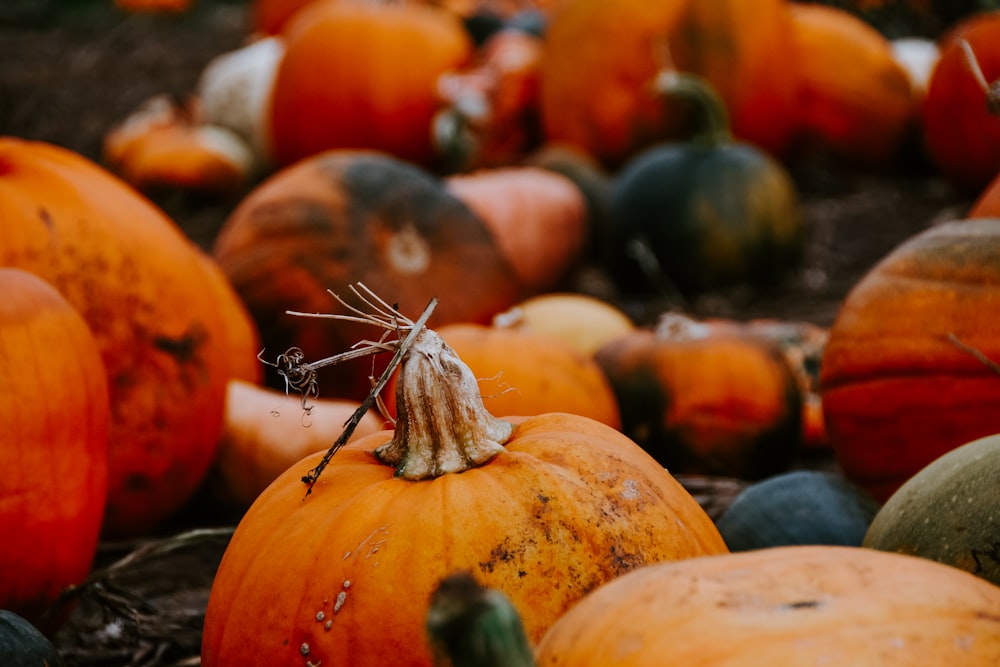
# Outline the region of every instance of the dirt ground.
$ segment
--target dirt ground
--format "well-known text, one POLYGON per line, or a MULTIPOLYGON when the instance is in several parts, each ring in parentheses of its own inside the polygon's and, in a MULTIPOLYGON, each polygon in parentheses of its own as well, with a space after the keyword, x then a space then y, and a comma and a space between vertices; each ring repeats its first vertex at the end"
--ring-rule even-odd
MULTIPOLYGON (((100 162, 102 138, 107 130, 153 94, 168 93, 182 97, 193 90, 200 71, 212 56, 238 47, 246 37, 247 0, 199 0, 194 10, 182 16, 127 15, 112 8, 110 0, 1 0, 0 5, 0 134, 57 143, 100 162)), ((691 305, 697 313, 745 318, 769 317, 807 321, 826 326, 832 322, 842 299, 864 272, 902 240, 938 222, 962 216, 972 201, 937 179, 914 148, 911 161, 890 173, 871 173, 819 162, 794 170, 810 237, 803 269, 784 285, 766 294, 740 291, 706 297, 691 305)), ((197 529, 166 541, 103 545, 97 565, 107 566, 81 594, 77 611, 56 639, 69 665, 197 665, 201 617, 211 578, 229 533, 189 512, 177 530, 197 529)), ((164 195, 155 199, 200 246, 209 249, 215 233, 238 199, 210 200, 183 195, 164 195)), ((719 499, 708 490, 703 497, 707 505, 719 499)))

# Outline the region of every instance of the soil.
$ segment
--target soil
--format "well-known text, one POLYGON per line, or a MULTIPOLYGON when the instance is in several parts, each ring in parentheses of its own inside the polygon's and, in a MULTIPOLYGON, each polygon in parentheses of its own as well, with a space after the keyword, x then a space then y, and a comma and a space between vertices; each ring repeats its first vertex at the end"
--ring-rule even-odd
MULTIPOLYGON (((193 10, 179 16, 127 14, 112 7, 112 0, 1 0, 0 5, 0 134, 61 144, 100 163, 103 135, 147 98, 164 92, 182 99, 193 90, 201 70, 212 57, 240 46, 246 38, 247 0, 198 0, 193 10)), ((745 318, 766 317, 831 325, 844 296, 872 265, 903 240, 936 223, 962 216, 971 203, 970 195, 956 192, 936 177, 916 147, 891 171, 861 170, 820 158, 792 168, 810 236, 802 270, 779 287, 767 292, 739 290, 702 297, 688 307, 697 314, 745 318)), ((211 579, 228 537, 227 520, 201 512, 197 505, 171 526, 173 533, 125 544, 102 544, 93 578, 74 595, 77 605, 69 621, 55 637, 68 665, 199 665, 200 624, 211 579)), ((222 201, 183 193, 161 193, 152 197, 197 244, 208 250, 218 229, 243 192, 222 201)), ((703 480, 688 480, 702 502, 714 511, 740 487, 728 480, 713 488, 703 480)), ((630 309, 657 308, 662 304, 632 304, 630 309)), ((593 275, 584 274, 580 287, 592 284, 593 275)))

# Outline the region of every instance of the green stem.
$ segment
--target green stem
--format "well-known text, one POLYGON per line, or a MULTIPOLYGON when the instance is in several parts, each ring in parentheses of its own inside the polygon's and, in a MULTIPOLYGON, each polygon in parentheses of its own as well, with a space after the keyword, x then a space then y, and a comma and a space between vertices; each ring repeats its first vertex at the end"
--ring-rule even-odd
POLYGON ((654 89, 659 95, 684 99, 694 105, 698 121, 695 133, 691 141, 714 146, 732 142, 728 113, 724 103, 715 90, 705 79, 697 75, 666 68, 657 73, 653 83, 654 89))

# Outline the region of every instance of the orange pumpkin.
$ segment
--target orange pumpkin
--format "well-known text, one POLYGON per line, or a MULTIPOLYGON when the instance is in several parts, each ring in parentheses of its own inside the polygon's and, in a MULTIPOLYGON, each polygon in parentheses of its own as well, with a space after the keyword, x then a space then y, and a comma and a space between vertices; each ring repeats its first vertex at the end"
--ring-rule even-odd
POLYGON ((652 565, 627 574, 595 590, 552 626, 537 648, 538 667, 568 666, 581 667, 675 665, 694 667, 799 667, 803 665, 832 665, 858 667, 951 666, 988 667, 1000 661, 1000 588, 960 570, 920 558, 848 546, 786 546, 652 565))
POLYGON ((211 273, 220 271, 167 217, 120 180, 79 155, 54 145, 0 138, 0 264, 29 270, 50 282, 81 312, 97 339, 106 368, 112 409, 109 494, 105 530, 119 534, 143 532, 178 509, 192 494, 211 464, 222 423, 226 383, 231 370, 246 362, 233 361, 237 351, 230 348, 230 336, 241 324, 224 322, 236 296, 224 282, 214 284, 211 273))
MULTIPOLYGON (((292 464, 313 453, 327 450, 340 435, 359 403, 345 400, 309 398, 305 403, 298 397, 240 380, 231 380, 228 387, 225 418, 211 484, 216 496, 226 503, 242 509, 248 508, 261 492, 292 464)), ((353 436, 358 437, 381 430, 384 421, 374 413, 367 413, 354 430, 353 436)))
POLYGON ((925 97, 922 116, 923 135, 927 150, 933 162, 945 177, 958 187, 974 192, 986 186, 1000 171, 1000 83, 1000 11, 996 10, 971 15, 953 26, 940 40, 940 54, 925 97), (962 41, 971 49, 973 64, 963 46, 962 41), (982 80, 976 74, 977 67, 982 80))
POLYGON ((655 92, 654 82, 659 71, 672 68, 702 76, 717 90, 728 110, 735 136, 776 154, 785 151, 794 129, 797 82, 796 68, 789 58, 792 40, 788 8, 783 0, 749 3, 732 0, 646 2, 642 0, 610 3, 599 0, 567 0, 553 13, 547 33, 540 80, 540 107, 546 140, 577 145, 609 165, 619 165, 639 150, 668 137, 678 137, 685 128, 682 106, 668 102, 655 92))
MULTIPOLYGON (((330 151, 281 170, 252 191, 225 221, 216 239, 213 253, 259 327, 264 350, 271 359, 293 346, 301 348, 309 359, 320 359, 343 351, 369 332, 350 322, 287 315, 287 310, 308 313, 346 312, 329 292, 348 298, 348 284, 360 281, 405 311, 423 308, 432 296, 444 297, 431 322, 468 321, 485 323, 521 298, 521 289, 510 266, 485 224, 429 173, 390 156, 371 152, 330 151)), ((371 364, 363 361, 334 365, 319 371, 327 396, 362 401, 370 389, 371 364)), ((282 379, 272 373, 267 383, 282 388, 282 379)))
POLYGON ((999 172, 992 182, 981 191, 967 215, 968 218, 1000 217, 1000 174, 999 172))
POLYGON ((0 606, 37 622, 52 611, 52 605, 67 586, 80 583, 89 572, 96 550, 108 489, 108 438, 110 417, 107 378, 96 340, 80 314, 49 284, 33 274, 14 268, 0 268, 0 362, 5 370, 0 375, 0 503, 0 531, 5 537, 0 557, 0 606))
POLYGON ((899 156, 902 145, 916 119, 916 99, 909 75, 894 55, 892 43, 868 23, 847 11, 819 4, 791 3, 790 9, 800 80, 799 104, 801 150, 819 150, 853 162, 868 165, 886 165, 899 156))
POLYGON ((431 140, 431 122, 439 104, 434 86, 441 73, 461 67, 471 56, 472 44, 457 17, 427 5, 410 3, 390 4, 345 1, 312 3, 297 12, 282 31, 287 48, 275 74, 270 111, 271 145, 278 165, 285 165, 328 149, 357 148, 380 150, 429 167, 436 163, 437 156, 431 140))
POLYGON ((433 664, 424 631, 425 604, 438 581, 453 570, 470 569, 487 585, 501 589, 523 613, 526 632, 534 641, 590 589, 644 564, 725 552, 725 546, 709 517, 676 480, 619 432, 584 416, 549 414, 513 421, 494 418, 483 408, 475 376, 435 332, 423 329, 404 356, 398 388, 399 420, 393 433, 374 434, 351 442, 333 456, 307 496, 302 479, 321 462, 322 454, 305 459, 276 480, 243 516, 216 573, 206 612, 201 656, 203 665, 276 665, 307 661, 333 665, 423 667, 433 664))
POLYGON ((539 167, 521 166, 483 170, 451 176, 444 181, 447 190, 465 203, 486 224, 517 276, 524 294, 530 295, 564 286, 571 274, 582 263, 589 240, 590 231, 587 204, 582 192, 568 177, 539 167))
POLYGON ((1000 378, 979 356, 1000 360, 1000 235, 1000 218, 948 222, 932 227, 901 244, 877 264, 849 291, 831 328, 824 353, 820 381, 826 426, 843 473, 884 502, 902 483, 939 456, 967 442, 1000 431, 1000 378))
POLYGON ((674 473, 719 475, 747 479, 758 479, 787 469, 793 461, 801 440, 802 401, 800 385, 777 345, 759 336, 702 323, 681 315, 669 313, 662 317, 656 329, 643 328, 609 341, 594 356, 609 378, 620 405, 623 431, 674 473))

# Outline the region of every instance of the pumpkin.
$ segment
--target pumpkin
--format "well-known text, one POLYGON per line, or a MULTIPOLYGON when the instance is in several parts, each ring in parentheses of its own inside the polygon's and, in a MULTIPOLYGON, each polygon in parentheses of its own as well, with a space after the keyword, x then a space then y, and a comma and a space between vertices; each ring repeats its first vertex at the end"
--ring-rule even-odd
POLYGON ((42 632, 26 619, 12 611, 0 609, 0 661, 7 667, 60 667, 64 664, 54 645, 42 632))
POLYGON ((282 31, 286 49, 275 74, 269 116, 274 159, 282 166, 328 149, 345 148, 380 150, 431 168, 438 157, 431 141, 431 123, 438 106, 435 85, 440 74, 462 66, 472 55, 472 44, 458 19, 446 11, 415 3, 315 2, 298 11, 282 31))
POLYGON ((535 650, 539 667, 635 666, 673 664, 695 667, 725 667, 827 665, 859 667, 950 666, 987 667, 1000 661, 1000 589, 963 571, 924 559, 848 546, 798 545, 705 557, 642 567, 593 591, 553 625, 535 650))
POLYGON ((981 191, 967 214, 967 218, 980 218, 989 217, 996 218, 1000 217, 1000 171, 990 184, 981 191))
MULTIPOLYGON (((337 439, 360 403, 346 400, 310 398, 306 401, 279 391, 235 379, 230 381, 227 393, 226 412, 211 484, 215 496, 226 504, 243 509, 249 506, 263 490, 290 466, 306 456, 319 451, 326 451, 337 439)), ((381 430, 384 421, 373 413, 366 413, 353 432, 354 438, 381 430)))
POLYGON ((731 0, 646 2, 639 0, 610 3, 599 0, 567 0, 553 12, 546 35, 540 82, 540 106, 544 135, 548 141, 576 145, 615 169, 641 150, 665 139, 680 137, 687 123, 682 106, 663 98, 654 84, 659 72, 676 70, 703 76, 716 89, 731 114, 735 136, 776 154, 783 153, 794 131, 796 76, 787 56, 791 49, 790 19, 784 0, 747 3, 731 0))
POLYGON ((108 489, 108 440, 110 416, 107 379, 98 346, 90 329, 75 308, 49 284, 33 274, 15 268, 0 268, 0 360, 6 370, 0 374, 0 422, 4 425, 0 442, 0 529, 6 540, 0 555, 0 606, 37 621, 50 611, 63 589, 86 578, 96 551, 108 489))
MULTIPOLYGON (((305 313, 345 312, 330 292, 349 300, 348 284, 361 281, 404 311, 422 308, 432 296, 445 297, 433 316, 432 325, 458 320, 485 323, 523 297, 514 272, 486 225, 436 178, 424 170, 386 154, 347 150, 323 153, 279 171, 249 193, 222 224, 212 252, 259 328, 263 347, 271 358, 296 346, 310 359, 321 359, 344 350, 368 333, 353 322, 288 315, 287 310, 305 313)), ((369 392, 370 363, 343 363, 318 371, 329 397, 362 400, 369 392)), ((272 370, 265 383, 281 389, 283 382, 272 370)))
POLYGON ((530 295, 565 286, 571 274, 582 262, 589 239, 588 210, 583 194, 573 181, 563 175, 537 167, 520 166, 484 170, 451 176, 445 179, 445 188, 453 195, 465 203, 489 228, 497 244, 514 270, 524 294, 530 295))
POLYGON ((818 149, 850 162, 871 166, 886 166, 896 159, 917 118, 916 98, 909 74, 896 58, 892 43, 868 23, 847 11, 821 4, 791 3, 790 9, 799 73, 799 134, 804 153, 818 149))
POLYGON ((839 464, 846 476, 884 503, 901 484, 939 456, 967 442, 1000 431, 1000 376, 979 358, 1000 359, 1000 341, 997 337, 1000 296, 1000 218, 944 222, 905 240, 871 269, 847 294, 832 325, 823 357, 820 384, 826 426, 839 464))
POLYGON ((761 337, 708 327, 690 317, 669 313, 664 315, 656 328, 644 327, 606 343, 594 355, 610 381, 620 407, 623 431, 675 474, 697 474, 759 479, 788 469, 800 447, 802 410, 801 388, 778 346, 761 337))
POLYGON ((229 370, 237 366, 229 336, 240 324, 229 324, 222 318, 239 309, 229 303, 238 297, 224 282, 213 285, 211 273, 220 269, 177 228, 176 223, 121 181, 82 156, 55 145, 4 138, 0 140, 0 264, 29 270, 53 284, 86 320, 98 342, 106 370, 112 410, 109 486, 105 531, 109 534, 136 534, 149 529, 179 509, 193 493, 211 464, 220 432, 229 370))
POLYGON ((749 485, 736 495, 716 523, 730 550, 737 551, 803 544, 861 546, 868 528, 879 509, 879 504, 859 487, 835 472, 819 470, 796 470, 769 477, 749 485))
POLYGON ((974 14, 960 21, 941 37, 939 58, 931 76, 922 111, 923 138, 930 158, 941 174, 957 187, 966 191, 975 192, 986 186, 1000 171, 1000 88, 997 82, 1000 77, 1000 10, 974 14))
POLYGON ((493 325, 554 337, 572 346, 576 351, 585 356, 592 356, 604 343, 635 330, 636 326, 626 313, 610 302, 597 297, 579 293, 553 292, 529 297, 506 311, 493 317, 493 325))
POLYGON ((476 51, 474 61, 464 68, 442 74, 436 86, 444 105, 436 114, 433 125, 435 142, 438 151, 446 154, 446 162, 456 172, 514 164, 538 144, 541 133, 538 117, 538 84, 543 38, 521 29, 506 27, 492 34, 476 51))
POLYGON ((792 179, 782 165, 751 144, 731 141, 724 108, 707 82, 693 75, 668 75, 663 83, 669 94, 691 100, 698 106, 704 125, 690 141, 669 143, 650 148, 630 160, 617 175, 611 199, 613 230, 605 263, 618 284, 628 292, 659 290, 668 294, 678 290, 684 294, 744 284, 769 285, 781 280, 796 266, 804 248, 805 230, 792 179))
POLYGON ((967 571, 1000 586, 1000 487, 997 483, 997 473, 1000 466, 1000 434, 994 434, 965 444, 940 456, 905 482, 885 503, 875 516, 864 538, 864 546, 878 550, 903 553, 930 559, 967 571))
POLYGON ((644 564, 722 552, 726 549, 714 525, 689 492, 619 431, 584 417, 555 412, 517 420, 498 419, 484 410, 474 375, 437 333, 421 328, 404 354, 397 387, 399 418, 393 433, 369 434, 338 449, 318 476, 322 453, 302 460, 271 484, 243 516, 222 559, 209 596, 202 645, 202 665, 283 665, 299 660, 330 664, 423 666, 432 664, 424 629, 426 601, 441 578, 456 570, 469 570, 486 585, 502 590, 521 611, 529 638, 535 642, 552 622, 594 587, 644 564))

